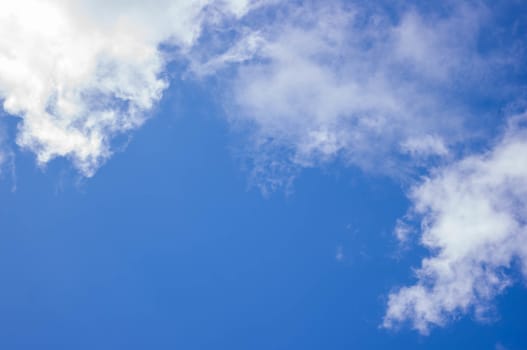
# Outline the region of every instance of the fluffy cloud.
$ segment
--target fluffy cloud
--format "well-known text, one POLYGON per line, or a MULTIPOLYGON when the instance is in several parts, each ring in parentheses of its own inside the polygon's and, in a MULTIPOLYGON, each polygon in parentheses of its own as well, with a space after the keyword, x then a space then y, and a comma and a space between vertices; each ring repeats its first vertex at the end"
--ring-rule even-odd
POLYGON ((404 321, 410 321, 415 329, 427 334, 431 325, 443 325, 454 316, 473 311, 477 317, 485 317, 493 298, 514 281, 507 274, 514 262, 518 262, 525 278, 527 278, 527 114, 512 118, 504 136, 493 148, 484 154, 470 156, 445 168, 439 169, 412 190, 410 195, 413 205, 411 215, 421 216, 421 243, 433 253, 423 260, 421 266, 416 272, 417 280, 415 285, 401 288, 389 296, 388 308, 384 321, 384 327, 391 327, 404 321))
POLYGON ((247 0, 173 1, 157 1, 155 7, 143 1, 104 1, 23 0, 19 1, 3 1, 0 6, 0 95, 5 111, 21 118, 17 139, 18 145, 35 153, 40 164, 44 164, 56 156, 69 157, 82 174, 89 177, 111 153, 111 140, 113 136, 139 127, 145 120, 147 111, 159 100, 168 83, 162 76, 165 60, 159 49, 160 43, 167 43, 186 51, 198 39, 203 23, 218 21, 225 16, 241 16, 251 7, 247 0))

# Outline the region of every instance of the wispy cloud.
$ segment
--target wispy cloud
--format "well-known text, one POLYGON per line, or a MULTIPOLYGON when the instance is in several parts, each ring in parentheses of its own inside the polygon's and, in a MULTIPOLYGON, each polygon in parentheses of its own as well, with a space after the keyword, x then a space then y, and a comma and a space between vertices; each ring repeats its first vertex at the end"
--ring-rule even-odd
MULTIPOLYGON (((469 104, 457 96, 478 90, 482 96, 494 89, 493 80, 500 77, 489 73, 505 67, 499 52, 481 53, 477 47, 481 30, 489 14, 483 6, 461 6, 450 8, 441 15, 408 10, 397 20, 382 12, 356 4, 344 5, 334 2, 328 4, 286 7, 276 21, 257 25, 252 31, 245 26, 236 43, 222 54, 193 62, 192 68, 198 76, 212 74, 227 66, 234 66, 237 73, 232 81, 228 104, 232 125, 245 125, 247 131, 251 131, 255 172, 259 173, 266 155, 275 148, 287 150, 280 161, 290 164, 285 169, 314 166, 340 158, 344 162, 364 169, 398 176, 412 166, 416 159, 448 155, 450 147, 471 137, 476 132, 465 125, 476 118, 469 104), (403 154, 413 160, 406 164, 400 159, 403 154)), ((274 173, 267 179, 272 183, 278 182, 274 173)), ((273 157, 275 165, 279 160, 273 157)))

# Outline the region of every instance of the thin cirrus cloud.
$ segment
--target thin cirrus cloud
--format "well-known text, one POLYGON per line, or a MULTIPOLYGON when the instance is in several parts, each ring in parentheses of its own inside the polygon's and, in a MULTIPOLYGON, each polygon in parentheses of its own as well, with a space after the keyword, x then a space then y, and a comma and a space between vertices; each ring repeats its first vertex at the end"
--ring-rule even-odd
MULTIPOLYGON (((396 15, 364 4, 333 1, 323 3, 236 0, 158 1, 154 7, 142 1, 20 0, 0 4, 0 33, 10 33, 0 36, 0 94, 5 112, 20 118, 16 144, 35 153, 38 163, 43 165, 57 157, 68 157, 83 176, 91 176, 112 154, 111 141, 115 136, 141 127, 169 84, 166 69, 168 58, 159 47, 164 44, 177 48, 195 80, 216 77, 223 86, 228 123, 243 133, 253 165, 253 180, 265 192, 289 185, 299 169, 322 165, 336 160, 363 170, 408 179, 416 167, 444 164, 430 173, 426 181, 415 185, 411 192, 412 214, 422 218, 421 235, 423 244, 433 252, 423 260, 414 285, 391 292, 383 325, 389 328, 406 321, 425 334, 432 325, 445 325, 451 315, 473 311, 482 316, 494 297, 512 282, 504 272, 515 258, 526 264, 525 238, 527 171, 522 154, 527 154, 523 117, 510 118, 508 129, 491 151, 459 160, 459 149, 489 131, 478 127, 481 109, 466 100, 514 101, 517 88, 506 80, 521 60, 519 47, 481 45, 482 34, 494 23, 493 11, 480 4, 446 6, 438 11, 399 7, 396 15), (201 40, 203 31, 210 26, 220 26, 225 19, 229 21, 229 39, 201 40)), ((413 233, 411 227, 401 221, 395 232, 402 240, 413 233)))

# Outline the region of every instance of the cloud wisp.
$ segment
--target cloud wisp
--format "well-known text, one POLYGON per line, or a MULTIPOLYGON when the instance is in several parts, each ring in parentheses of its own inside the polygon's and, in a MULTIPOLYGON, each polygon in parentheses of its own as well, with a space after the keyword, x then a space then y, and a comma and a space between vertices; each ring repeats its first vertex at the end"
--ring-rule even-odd
POLYGON ((461 95, 478 90, 479 97, 495 94, 493 85, 498 78, 490 73, 506 67, 499 52, 480 52, 476 47, 489 12, 483 7, 455 7, 443 15, 418 13, 415 9, 406 11, 396 20, 384 13, 359 5, 344 5, 331 1, 329 4, 287 8, 272 22, 242 31, 238 41, 222 54, 193 64, 192 68, 198 76, 216 73, 224 67, 236 67, 235 76, 229 78, 231 89, 226 102, 232 124, 249 134, 257 181, 265 191, 267 185, 272 190, 278 184, 288 183, 287 176, 295 173, 295 169, 320 165, 338 159, 368 171, 400 176, 427 159, 449 156, 451 147, 472 137, 478 132, 467 127, 476 117, 470 106, 461 99, 461 95), (269 154, 282 154, 281 160, 269 154))

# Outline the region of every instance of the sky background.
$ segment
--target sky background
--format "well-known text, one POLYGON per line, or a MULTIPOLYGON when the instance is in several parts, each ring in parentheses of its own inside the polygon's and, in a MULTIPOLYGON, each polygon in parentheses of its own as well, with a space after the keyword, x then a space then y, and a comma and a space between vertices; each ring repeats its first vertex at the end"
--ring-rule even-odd
POLYGON ((38 14, 30 0, 20 6, 0 5, 11 17, 0 17, 0 34, 12 33, 13 40, 0 39, 0 58, 9 69, 0 70, 2 178, 0 188, 0 349, 309 349, 527 349, 527 292, 525 285, 527 246, 527 149, 525 105, 525 62, 526 6, 519 2, 471 2, 465 7, 446 2, 437 6, 422 3, 366 6, 358 2, 210 2, 203 8, 177 8, 168 19, 183 25, 163 27, 164 11, 148 16, 127 11, 127 4, 76 1, 83 14, 59 1, 43 2, 45 8, 60 8, 64 12, 38 14), (44 39, 33 33, 31 23, 46 23, 46 18, 71 20, 79 34, 98 28, 114 40, 79 36, 87 57, 77 59, 63 29, 44 31, 44 39), (131 45, 123 28, 113 28, 114 15, 135 25, 131 45), (40 53, 24 48, 32 40, 43 41, 40 53), (452 266, 453 273, 444 272, 443 265, 452 266), (200 16, 184 16, 194 10, 200 16))

